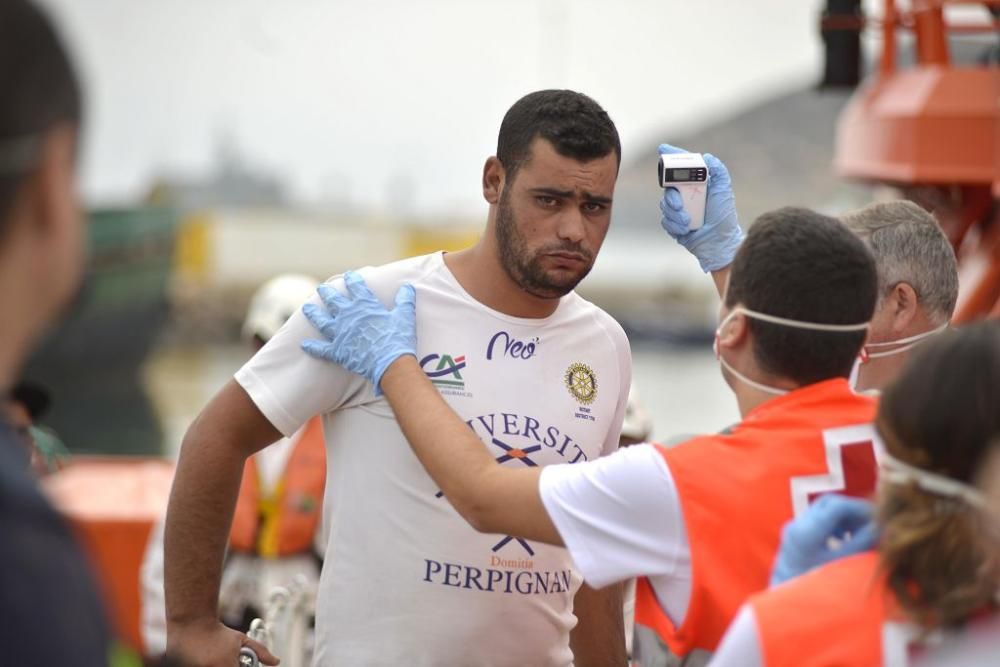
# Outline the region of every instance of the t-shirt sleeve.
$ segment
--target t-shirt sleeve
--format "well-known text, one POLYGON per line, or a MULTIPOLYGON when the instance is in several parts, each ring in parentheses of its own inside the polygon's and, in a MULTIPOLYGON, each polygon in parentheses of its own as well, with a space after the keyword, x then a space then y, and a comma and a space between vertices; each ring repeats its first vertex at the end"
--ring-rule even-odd
POLYGON ((635 445, 621 450, 613 455, 585 463, 549 466, 542 470, 539 486, 542 501, 573 559, 588 584, 599 587, 641 575, 677 576, 689 560, 689 547, 678 495, 667 464, 652 445, 635 445))
POLYGON ((756 618, 750 605, 744 604, 722 638, 721 642, 708 667, 764 667, 763 654, 760 644, 756 618))
MULTIPOLYGON (((286 437, 290 437, 311 417, 338 409, 376 400, 371 384, 361 377, 333 363, 314 359, 301 350, 300 345, 305 339, 323 339, 298 309, 264 347, 235 374, 235 379, 247 393, 264 416, 286 437)), ((343 280, 339 275, 328 282, 345 294, 343 280)), ((314 294, 310 302, 320 304, 319 296, 314 294)), ((368 279, 363 270, 362 275, 368 279)))
POLYGON ((618 323, 612 320, 604 325, 615 349, 617 365, 619 370, 617 392, 618 399, 616 409, 609 429, 601 450, 601 456, 605 456, 618 450, 621 430, 626 412, 632 379, 632 363, 630 346, 627 336, 618 323))

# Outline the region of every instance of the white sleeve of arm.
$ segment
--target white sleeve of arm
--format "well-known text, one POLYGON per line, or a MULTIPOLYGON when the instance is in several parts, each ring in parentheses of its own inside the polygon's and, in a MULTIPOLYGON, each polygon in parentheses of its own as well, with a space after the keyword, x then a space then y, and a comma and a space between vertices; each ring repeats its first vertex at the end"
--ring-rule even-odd
MULTIPOLYGON (((360 376, 332 363, 314 359, 301 350, 300 343, 307 339, 323 339, 298 309, 264 347, 235 374, 235 379, 248 394, 262 414, 286 437, 290 437, 311 417, 345 407, 375 400, 372 386, 360 376)), ((330 283, 344 292, 342 279, 338 278, 330 283)), ((308 301, 322 305, 317 294, 308 301)))
POLYGON ((165 517, 161 517, 153 526, 149 535, 139 575, 140 582, 141 616, 140 628, 144 653, 150 656, 161 656, 166 650, 166 621, 164 583, 164 535, 165 517))
POLYGON ((651 445, 636 445, 597 460, 573 465, 545 466, 540 477, 539 490, 543 503, 578 568, 589 585, 597 588, 637 576, 676 576, 689 560, 689 547, 679 500, 670 471, 662 457, 651 445))
POLYGON ((759 635, 755 616, 750 605, 744 604, 722 638, 721 642, 708 667, 764 667, 763 655, 759 641, 759 635))

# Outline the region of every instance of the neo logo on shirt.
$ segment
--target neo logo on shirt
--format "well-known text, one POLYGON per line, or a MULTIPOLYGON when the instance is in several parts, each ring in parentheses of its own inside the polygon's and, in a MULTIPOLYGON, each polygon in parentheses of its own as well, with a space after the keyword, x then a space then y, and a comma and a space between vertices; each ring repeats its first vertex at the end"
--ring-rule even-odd
POLYGON ((461 389, 465 387, 465 382, 460 371, 466 367, 465 355, 453 356, 446 354, 429 354, 420 360, 420 365, 431 382, 437 386, 461 389))
POLYGON ((507 331, 500 331, 493 336, 488 344, 486 356, 487 360, 492 360, 497 342, 501 342, 503 351, 502 356, 517 359, 526 360, 531 358, 535 354, 539 341, 538 337, 533 338, 526 343, 514 338, 507 331))

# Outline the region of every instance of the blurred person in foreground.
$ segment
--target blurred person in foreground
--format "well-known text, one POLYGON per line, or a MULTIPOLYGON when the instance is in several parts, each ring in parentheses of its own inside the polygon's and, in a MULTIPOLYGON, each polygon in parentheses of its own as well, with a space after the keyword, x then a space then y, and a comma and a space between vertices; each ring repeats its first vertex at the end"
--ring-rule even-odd
MULTIPOLYGON (((881 397, 876 425, 886 447, 876 515, 880 536, 877 549, 837 560, 753 597, 741 610, 717 652, 712 667, 775 667, 915 665, 918 657, 933 650, 945 635, 969 628, 970 636, 949 639, 948 656, 975 649, 983 630, 998 630, 1000 595, 1000 511, 975 484, 982 478, 1000 431, 1000 322, 985 322, 947 333, 917 353, 881 397)), ((852 500, 837 500, 822 507, 819 503, 787 527, 775 574, 783 580, 803 569, 802 563, 837 559, 840 549, 828 547, 830 538, 845 539, 835 527, 853 525, 865 514, 852 500)), ((927 655, 925 664, 955 664, 927 655)))
MULTIPOLYGON (((74 192, 74 173, 81 113, 81 94, 71 62, 49 19, 31 2, 5 0, 0 3, 0 305, 3 313, 0 340, 0 384, 9 397, 27 355, 46 329, 51 327, 71 302, 78 289, 84 265, 84 228, 74 192)), ((2 664, 50 667, 57 665, 107 666, 110 644, 106 618, 85 559, 62 519, 42 495, 30 470, 26 450, 4 415, 0 419, 0 654, 2 664)))
MULTIPOLYGON (((299 344, 315 334, 299 311, 203 410, 185 436, 168 510, 165 544, 168 645, 203 664, 229 667, 245 637, 218 624, 216 610, 227 525, 235 504, 240 473, 246 457, 321 414, 327 443, 328 485, 323 515, 332 527, 316 607, 316 665, 624 665, 621 591, 587 589, 565 550, 508 535, 478 535, 456 514, 409 450, 385 397, 361 377, 303 354, 299 344)), ((486 159, 480 185, 489 209, 485 233, 474 247, 455 253, 436 253, 360 270, 387 304, 403 283, 413 283, 422 298, 420 368, 461 416, 484 456, 524 468, 585 461, 616 451, 631 378, 631 355, 624 331, 610 316, 574 293, 575 285, 587 275, 607 234, 621 154, 618 132, 607 113, 592 99, 574 91, 552 90, 528 93, 510 108, 501 123, 496 155, 486 159)), ((339 275, 320 288, 322 295, 345 287, 339 275)))
MULTIPOLYGON (((289 438, 283 438, 248 458, 244 467, 220 588, 219 617, 229 627, 246 632, 254 618, 264 618, 271 594, 279 586, 291 591, 301 587, 308 600, 313 600, 318 586, 325 537, 320 525, 326 470, 322 423, 315 417, 289 438)), ((313 293, 318 283, 314 278, 298 274, 282 274, 264 283, 252 296, 242 329, 243 337, 256 354, 313 293)), ((141 628, 145 650, 149 655, 161 655, 167 648, 163 573, 163 525, 161 521, 151 533, 140 572, 142 596, 141 628)), ((311 653, 312 646, 290 647, 306 656, 311 653)), ((312 606, 308 604, 307 619, 300 619, 311 626, 312 606)), ((276 637, 285 646, 289 637, 276 637)))
MULTIPOLYGON (((895 377, 903 366, 910 351, 922 342, 946 329, 953 314, 958 294, 957 262, 951 244, 932 216, 913 202, 901 200, 873 204, 843 215, 841 219, 873 252, 878 272, 878 301, 867 341, 858 358, 851 382, 860 391, 879 390, 895 377)), ((710 172, 703 226, 697 230, 689 231, 690 217, 683 207, 683 201, 676 188, 666 188, 660 203, 662 215, 661 224, 668 234, 697 258, 703 270, 711 273, 720 295, 724 293, 729 268, 743 237, 739 224, 730 175, 725 165, 710 153, 703 156, 710 172)), ((685 153, 684 149, 662 144, 659 153, 685 153)))
POLYGON ((783 524, 818 496, 833 492, 865 497, 875 491, 874 399, 853 392, 846 380, 865 337, 876 299, 876 270, 870 252, 841 222, 805 209, 784 208, 760 216, 737 252, 721 309, 715 344, 723 375, 736 396, 743 421, 723 433, 695 438, 671 448, 649 444, 631 446, 603 459, 572 466, 521 469, 497 465, 424 376, 414 352, 420 336, 414 321, 412 287, 403 286, 401 305, 387 312, 356 273, 346 276, 347 295, 325 292, 326 312, 310 306, 305 312, 326 341, 303 344, 303 350, 361 373, 384 392, 415 453, 457 511, 478 531, 505 534, 565 547, 589 583, 596 588, 638 576, 636 611, 636 658, 639 664, 660 664, 660 652, 646 653, 644 638, 650 632, 687 665, 703 664, 744 600, 766 587, 783 524))

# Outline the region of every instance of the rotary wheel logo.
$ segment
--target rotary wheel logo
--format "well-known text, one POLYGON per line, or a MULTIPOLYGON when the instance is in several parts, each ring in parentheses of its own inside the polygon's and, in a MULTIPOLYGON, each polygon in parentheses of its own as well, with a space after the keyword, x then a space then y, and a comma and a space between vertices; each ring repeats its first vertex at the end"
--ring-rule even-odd
POLYGON ((569 391, 578 402, 584 405, 590 405, 595 400, 597 393, 597 381, 596 376, 592 369, 587 365, 582 363, 574 363, 566 370, 564 378, 566 386, 569 391))

